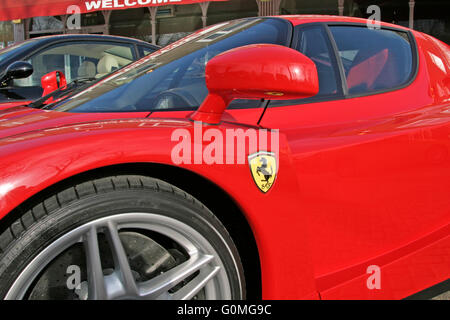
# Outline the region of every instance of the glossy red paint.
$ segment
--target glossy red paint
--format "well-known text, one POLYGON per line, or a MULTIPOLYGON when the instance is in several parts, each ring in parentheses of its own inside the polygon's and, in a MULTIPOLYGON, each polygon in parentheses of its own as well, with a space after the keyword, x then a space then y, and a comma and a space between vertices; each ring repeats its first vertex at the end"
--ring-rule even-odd
MULTIPOLYGON (((177 142, 171 142, 170 138, 174 129, 181 128, 188 129, 193 137, 193 123, 187 120, 175 119, 125 119, 100 121, 62 125, 48 129, 32 131, 24 128, 22 134, 10 130, 20 130, 21 125, 9 130, 3 125, 13 122, 14 116, 11 120, 0 124, 0 131, 10 131, 5 138, 0 140, 0 154, 2 158, 2 168, 0 175, 2 198, 0 209, 2 216, 34 194, 62 180, 88 170, 121 163, 145 163, 152 162, 173 165, 170 157, 172 149, 177 142)), ((294 202, 285 203, 287 198, 294 198, 298 192, 297 184, 288 145, 282 139, 280 147, 280 170, 278 175, 277 188, 270 191, 270 198, 262 194, 254 185, 249 172, 248 164, 211 166, 205 165, 182 165, 188 170, 195 172, 216 183, 236 201, 245 213, 250 222, 256 237, 260 254, 264 261, 262 271, 264 282, 265 298, 295 298, 310 297, 315 291, 312 268, 303 236, 305 226, 294 202), (290 268, 293 257, 278 248, 294 248, 295 256, 306 260, 300 265, 296 266, 294 273, 290 268), (279 210, 280 203, 284 203, 283 208, 284 215, 273 220, 273 213, 279 210), (285 286, 292 281, 304 284, 301 286, 285 286), (264 240, 280 234, 285 235, 268 241, 264 240), (298 243, 301 248, 296 248, 298 243)), ((224 123, 216 128, 222 131, 231 128, 241 128, 237 125, 224 123)), ((45 112, 49 118, 58 120, 61 115, 53 115, 53 112, 45 112)), ((29 112, 25 107, 16 112, 29 112)))
POLYGON ((190 118, 194 120, 212 124, 216 124, 220 122, 224 111, 233 99, 297 99, 311 97, 317 94, 319 90, 318 74, 314 62, 296 50, 282 46, 265 44, 255 44, 236 48, 218 55, 210 60, 206 66, 205 77, 209 93, 205 100, 199 108, 190 118))
POLYGON ((97 127, 96 121, 111 119, 144 118, 149 114, 148 112, 128 113, 121 113, 120 116, 116 113, 89 114, 71 113, 58 112, 35 109, 24 107, 15 107, 6 110, 0 113, 0 139, 18 135, 27 132, 32 132, 41 130, 44 127, 49 130, 55 130, 60 127, 68 125, 79 125, 84 127, 97 127))
POLYGON ((414 33, 419 47, 419 70, 415 81, 406 88, 390 92, 357 98, 267 109, 260 124, 265 127, 281 129, 288 139, 302 192, 298 195, 299 211, 307 213, 309 240, 312 250, 317 288, 324 299, 352 298, 393 299, 403 298, 447 279, 450 274, 450 199, 448 195, 450 188, 450 89, 447 82, 450 68, 442 70, 433 62, 431 41, 426 41, 424 34, 414 33), (366 269, 371 265, 379 265, 386 286, 379 290, 368 290, 366 269))
POLYGON ((32 102, 33 101, 16 101, 12 102, 0 103, 0 110, 8 109, 9 108, 19 106, 25 106, 32 102))
MULTIPOLYGON (((249 125, 256 125, 263 114, 265 108, 261 107, 256 108, 248 109, 233 109, 225 110, 222 116, 222 121, 244 124, 249 125)), ((185 119, 190 118, 194 111, 154 111, 148 116, 151 118, 178 118, 185 119)))
MULTIPOLYGON (((247 165, 205 165, 183 164, 182 168, 196 173, 213 182, 236 202, 252 228, 258 246, 262 271, 263 297, 267 299, 286 299, 317 298, 330 299, 359 298, 382 299, 403 298, 450 278, 450 63, 448 46, 418 32, 413 32, 419 51, 419 68, 416 78, 407 87, 394 91, 348 99, 266 109, 263 115, 260 109, 238 110, 226 110, 220 124, 213 126, 203 124, 203 130, 212 127, 223 132, 231 128, 246 128, 250 125, 280 130, 279 170, 276 183, 267 194, 261 193, 254 185, 247 165), (381 290, 370 290, 367 286, 367 267, 374 264, 381 267, 381 290)), ((125 163, 158 163, 172 166, 171 151, 176 142, 171 141, 172 130, 184 128, 194 135, 193 122, 186 119, 193 111, 145 114, 70 114, 17 107, 0 113, 0 218, 4 216, 35 194, 65 179, 96 168, 125 163)), ((286 18, 294 24, 325 21, 366 22, 353 18, 308 16, 286 18)))

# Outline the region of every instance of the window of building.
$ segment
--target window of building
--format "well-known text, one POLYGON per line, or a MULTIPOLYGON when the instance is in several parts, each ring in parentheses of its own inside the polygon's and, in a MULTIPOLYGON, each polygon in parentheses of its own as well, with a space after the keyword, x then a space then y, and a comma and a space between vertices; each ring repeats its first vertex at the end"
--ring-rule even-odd
POLYGON ((6 48, 9 45, 14 41, 13 23, 9 21, 0 21, 0 49, 6 48))
POLYGON ((450 43, 450 17, 449 13, 450 9, 450 2, 443 0, 430 1, 428 0, 415 0, 414 19, 415 17, 414 25, 414 29, 428 34, 439 39, 448 44, 450 43))
POLYGON ((280 4, 280 14, 286 15, 295 14, 315 14, 334 15, 338 15, 338 0, 305 1, 291 0, 282 0, 280 4))

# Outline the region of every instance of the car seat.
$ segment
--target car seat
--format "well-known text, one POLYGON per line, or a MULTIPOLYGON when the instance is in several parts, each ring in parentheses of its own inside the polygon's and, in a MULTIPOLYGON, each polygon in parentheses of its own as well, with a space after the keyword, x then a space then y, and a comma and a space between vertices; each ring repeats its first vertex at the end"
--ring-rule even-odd
POLYGON ((96 76, 97 70, 95 63, 94 62, 85 60, 87 61, 83 61, 78 69, 77 74, 78 78, 92 78, 96 76))
POLYGON ((408 52, 411 52, 410 46, 407 42, 391 41, 385 41, 384 46, 375 50, 361 50, 357 55, 347 75, 347 82, 350 93, 371 92, 393 88, 405 82, 410 74, 412 65, 411 56, 408 52), (407 59, 404 57, 410 57, 407 59))
POLYGON ((384 49, 376 53, 370 52, 359 52, 352 65, 348 73, 347 82, 350 94, 363 91, 374 91, 374 84, 381 74, 387 63, 389 55, 388 49, 384 49))
POLYGON ((97 73, 96 78, 100 78, 106 75, 119 68, 119 64, 117 60, 113 57, 109 55, 104 55, 99 61, 97 65, 97 73))

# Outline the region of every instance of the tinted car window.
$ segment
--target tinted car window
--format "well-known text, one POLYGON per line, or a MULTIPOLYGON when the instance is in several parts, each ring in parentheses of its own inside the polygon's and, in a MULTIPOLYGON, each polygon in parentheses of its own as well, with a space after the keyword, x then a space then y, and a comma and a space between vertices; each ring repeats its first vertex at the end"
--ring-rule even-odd
POLYGON ((250 44, 263 43, 286 45, 290 32, 289 25, 285 20, 268 18, 241 20, 223 23, 187 37, 181 43, 164 48, 145 58, 130 68, 122 70, 69 99, 55 106, 48 106, 60 111, 85 112, 109 112, 193 109, 198 108, 208 93, 205 81, 205 67, 207 62, 216 55, 233 48, 250 44))
POLYGON ((296 49, 311 59, 315 64, 317 69, 319 81, 319 95, 329 95, 337 93, 337 84, 335 71, 335 67, 331 58, 331 51, 328 45, 325 34, 322 27, 310 27, 300 32, 299 40, 297 44, 296 49))
MULTIPOLYGON (((337 68, 331 47, 323 27, 319 26, 312 26, 310 27, 300 27, 298 34, 295 49, 302 53, 312 60, 315 64, 317 69, 319 82, 319 94, 311 99, 316 99, 319 97, 333 96, 339 93, 336 72, 337 68)), ((284 101, 271 101, 270 106, 292 105, 312 100, 309 98, 306 99, 300 99, 284 101)))
POLYGON ((102 42, 83 41, 83 42, 62 43, 51 46, 31 56, 28 60, 33 66, 34 72, 29 78, 14 80, 14 86, 19 87, 32 87, 41 85, 41 77, 50 72, 57 70, 64 72, 68 82, 81 78, 99 78, 134 61, 134 51, 133 46, 114 43, 102 42))
POLYGON ((349 94, 361 94, 390 89, 397 87, 405 83, 410 79, 413 68, 412 50, 407 33, 381 29, 371 29, 364 27, 332 26, 331 30, 337 45, 340 57, 345 70, 349 94))
POLYGON ((141 57, 148 55, 154 52, 156 50, 154 49, 149 47, 141 46, 139 45, 138 47, 139 53, 141 57))

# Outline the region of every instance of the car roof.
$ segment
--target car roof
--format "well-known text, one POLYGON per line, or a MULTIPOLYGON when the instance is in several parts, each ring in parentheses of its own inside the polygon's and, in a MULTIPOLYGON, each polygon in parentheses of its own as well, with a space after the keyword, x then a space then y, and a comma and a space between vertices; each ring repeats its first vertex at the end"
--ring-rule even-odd
POLYGON ((87 40, 108 41, 117 41, 122 42, 133 43, 139 45, 143 45, 148 47, 152 47, 158 49, 159 47, 144 41, 137 39, 119 36, 108 35, 88 34, 65 34, 61 35, 55 35, 45 36, 29 39, 25 41, 35 42, 36 44, 40 44, 47 43, 55 41, 74 40, 87 40))
MULTIPOLYGON (((362 18, 344 16, 324 15, 280 15, 275 17, 282 18, 291 22, 295 26, 303 24, 312 23, 316 23, 320 22, 324 23, 328 22, 345 23, 365 24, 370 20, 362 18)), ((384 22, 380 21, 380 26, 395 28, 405 30, 411 30, 407 28, 399 25, 384 22)))

